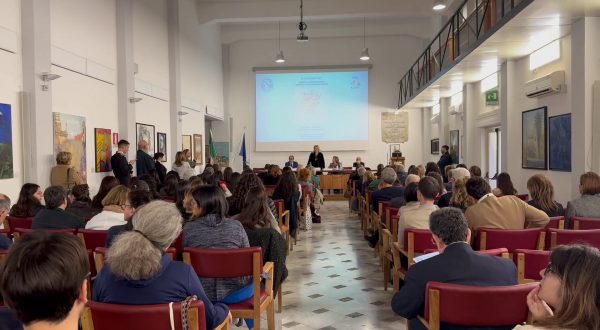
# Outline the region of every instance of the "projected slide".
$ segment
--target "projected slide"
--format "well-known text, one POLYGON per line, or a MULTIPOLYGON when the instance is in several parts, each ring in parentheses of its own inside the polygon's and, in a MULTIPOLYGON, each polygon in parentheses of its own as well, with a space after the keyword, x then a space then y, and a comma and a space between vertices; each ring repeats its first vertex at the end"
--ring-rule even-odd
POLYGON ((314 144, 318 143, 330 150, 358 150, 366 148, 368 141, 368 70, 361 71, 256 73, 256 146, 258 151, 311 150, 314 144))

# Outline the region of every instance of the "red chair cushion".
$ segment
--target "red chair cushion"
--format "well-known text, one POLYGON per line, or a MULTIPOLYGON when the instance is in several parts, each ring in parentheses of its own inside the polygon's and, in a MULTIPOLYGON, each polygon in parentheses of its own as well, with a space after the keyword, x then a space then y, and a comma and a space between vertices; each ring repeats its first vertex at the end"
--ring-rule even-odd
POLYGON ((31 229, 32 225, 33 218, 29 217, 17 217, 7 216, 8 223, 10 228, 9 229, 11 236, 17 227, 18 228, 22 228, 31 229))
POLYGON ((86 248, 93 250, 98 247, 102 247, 106 245, 106 241, 108 230, 91 230, 81 229, 77 232, 82 234, 84 238, 86 248))
POLYGON ((500 248, 507 248, 512 253, 516 248, 527 249, 536 249, 538 244, 538 238, 543 229, 544 228, 516 229, 518 230, 508 229, 479 228, 477 236, 477 248, 480 247, 481 232, 486 232, 486 243, 485 250, 500 248))
POLYGON ((518 255, 523 253, 524 257, 524 278, 529 279, 537 280, 541 280, 540 271, 545 268, 546 268, 550 260, 551 251, 545 251, 522 249, 515 249, 513 256, 514 265, 518 265, 518 255))
POLYGON ((434 246, 432 242, 432 234, 429 230, 425 229, 406 229, 404 232, 404 250, 408 251, 408 233, 414 233, 414 252, 419 253, 423 253, 427 249, 432 249, 434 246))
POLYGON ((575 221, 577 220, 579 224, 578 230, 600 229, 600 218, 596 218, 576 217, 572 217, 571 220, 571 225, 573 229, 574 227, 575 221))
POLYGON ((564 220, 564 218, 563 216, 560 216, 556 217, 551 217, 550 216, 549 221, 545 227, 545 229, 553 228, 558 229, 559 229, 559 226, 560 220, 564 220))
MULTIPOLYGON (((254 309, 254 297, 242 302, 228 305, 229 309, 232 310, 250 310, 254 309)), ((269 298, 269 296, 264 289, 261 289, 260 302, 261 304, 269 298)))
MULTIPOLYGON (((526 301, 527 294, 536 287, 539 283, 509 286, 472 286, 435 282, 428 282, 426 292, 432 289, 438 289, 440 293, 440 322, 457 325, 486 327, 515 325, 526 321, 529 312, 526 301)), ((427 292, 425 315, 429 320, 428 292, 427 292)))
POLYGON ((548 232, 550 235, 554 232, 557 234, 556 245, 566 245, 574 243, 579 243, 588 244, 600 249, 600 229, 588 230, 571 230, 549 229, 548 232))
POLYGON ((199 277, 212 278, 232 278, 253 275, 253 254, 259 252, 261 257, 260 259, 261 271, 262 273, 262 248, 256 247, 233 249, 212 249, 190 248, 185 247, 183 251, 189 253, 192 266, 199 277))
POLYGON ((508 249, 504 248, 499 248, 495 249, 489 249, 476 251, 479 253, 491 256, 494 256, 501 257, 503 253, 507 253, 509 252, 508 249))

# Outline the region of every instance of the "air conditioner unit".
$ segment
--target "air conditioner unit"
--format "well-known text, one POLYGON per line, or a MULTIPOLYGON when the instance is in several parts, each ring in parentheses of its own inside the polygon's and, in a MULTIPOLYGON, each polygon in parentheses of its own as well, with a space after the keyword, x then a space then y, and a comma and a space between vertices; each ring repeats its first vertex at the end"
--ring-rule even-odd
POLYGON ((459 104, 458 106, 451 106, 449 109, 448 114, 451 115, 462 115, 463 111, 463 104, 459 104))
POLYGON ((545 95, 563 92, 566 92, 565 77, 565 71, 556 71, 548 75, 525 83, 525 93, 527 97, 533 98, 545 95))

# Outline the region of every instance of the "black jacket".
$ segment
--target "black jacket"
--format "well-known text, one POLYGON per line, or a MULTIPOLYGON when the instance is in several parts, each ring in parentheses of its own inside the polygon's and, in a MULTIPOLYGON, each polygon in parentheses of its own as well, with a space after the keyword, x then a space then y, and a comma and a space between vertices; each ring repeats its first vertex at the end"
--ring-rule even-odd
POLYGON ((136 157, 136 166, 137 176, 141 176, 147 174, 153 174, 156 170, 154 160, 152 157, 142 150, 137 150, 136 157))
POLYGON ((293 169, 298 167, 298 162, 296 161, 291 161, 293 162, 287 161, 289 162, 286 162, 284 166, 289 167, 293 169))
POLYGON ((317 167, 322 169, 325 168, 325 162, 323 154, 320 151, 318 155, 317 154, 316 156, 314 152, 311 152, 307 165, 307 166, 310 165, 313 167, 317 167))
POLYGON ((91 203, 89 203, 78 201, 74 201, 66 208, 66 212, 78 217, 85 219, 90 219, 94 216, 101 212, 99 210, 91 207, 91 203))
POLYGON ((447 165, 451 165, 454 163, 452 157, 452 156, 448 153, 441 155, 440 159, 437 164, 441 172, 445 182, 447 182, 447 179, 445 175, 445 168, 447 165))
POLYGON ((269 261, 274 263, 274 279, 273 288, 275 295, 276 295, 281 284, 288 276, 288 271, 286 267, 286 240, 275 230, 271 228, 259 228, 261 229, 246 230, 250 246, 255 247, 261 247, 263 252, 263 263, 269 262, 269 261))
MULTIPOLYGON (((418 315, 423 315, 427 283, 431 281, 478 286, 500 286, 517 284, 517 273, 515 265, 511 260, 488 256, 473 251, 467 243, 455 243, 446 247, 442 254, 420 262, 411 267, 407 273, 402 288, 394 295, 391 305, 395 313, 410 320, 410 330, 425 329, 417 318, 418 315)), ((473 327, 459 327, 446 324, 442 324, 441 329, 488 329, 473 327)), ((516 325, 507 325, 507 329, 511 329, 516 325)), ((497 327, 493 329, 504 329, 497 327)))
POLYGON ((43 209, 39 211, 33 219, 32 229, 70 229, 68 228, 78 229, 85 228, 85 222, 83 219, 66 212, 59 208, 54 209, 43 209))
POLYGON ((157 174, 159 178, 161 184, 164 184, 166 177, 167 170, 165 166, 159 161, 155 162, 154 162, 157 174))
POLYGON ((118 152, 116 152, 111 158, 111 166, 114 175, 119 181, 123 185, 128 186, 132 171, 132 165, 128 163, 128 162, 125 156, 118 152))

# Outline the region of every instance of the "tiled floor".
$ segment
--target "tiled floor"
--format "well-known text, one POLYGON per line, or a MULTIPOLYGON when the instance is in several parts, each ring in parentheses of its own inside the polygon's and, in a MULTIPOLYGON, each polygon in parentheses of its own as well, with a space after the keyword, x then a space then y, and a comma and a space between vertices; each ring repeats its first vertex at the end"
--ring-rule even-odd
MULTIPOLYGON (((348 203, 343 201, 327 201, 321 211, 323 224, 313 224, 311 232, 301 232, 300 240, 288 257, 287 264, 289 275, 283 286, 283 301, 284 309, 281 314, 276 314, 276 329, 292 330, 315 329, 331 330, 336 329, 385 329, 404 330, 405 326, 402 318, 395 315, 390 309, 391 287, 387 292, 383 290, 383 281, 378 261, 362 236, 359 220, 356 214, 349 214, 348 203)), ((261 328, 266 329, 266 322, 262 322, 261 328)))

